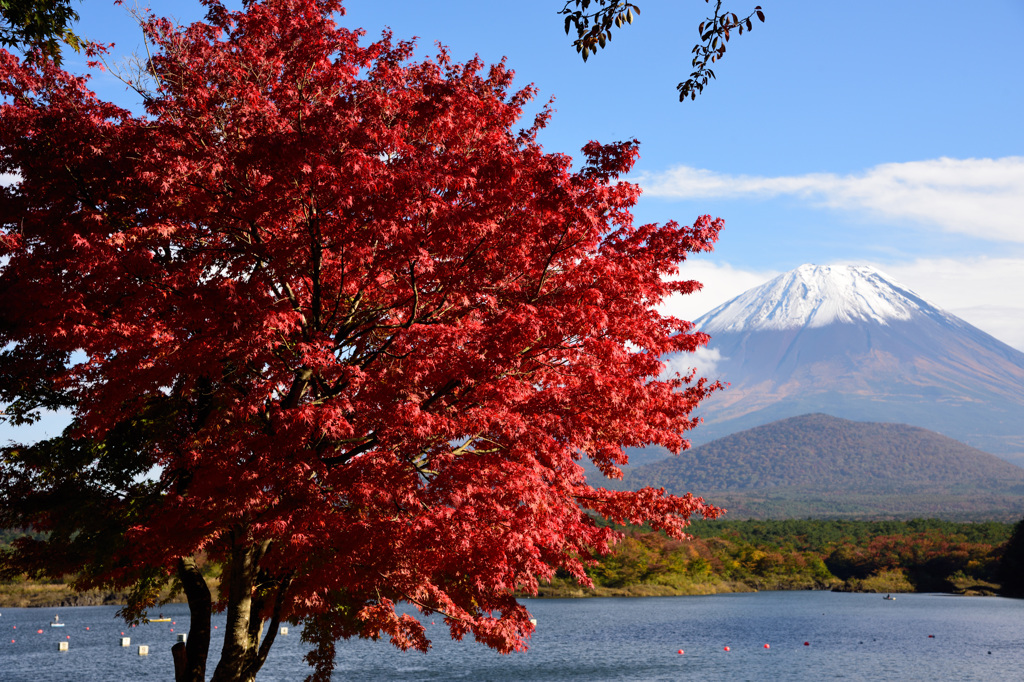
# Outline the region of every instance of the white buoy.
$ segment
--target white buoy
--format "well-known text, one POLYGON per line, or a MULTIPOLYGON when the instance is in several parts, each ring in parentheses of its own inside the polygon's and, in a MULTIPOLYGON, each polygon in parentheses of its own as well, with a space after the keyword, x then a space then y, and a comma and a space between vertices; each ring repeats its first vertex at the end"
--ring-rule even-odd
POLYGON ((58 650, 61 651, 68 651, 68 647, 69 643, 67 641, 63 641, 58 643, 58 650))
POLYGON ((282 635, 288 635, 288 627, 286 627, 282 626, 281 628, 280 626, 279 634, 282 635))
POLYGON ((187 641, 187 633, 179 633, 177 636, 177 642, 181 642, 183 643, 187 641))
POLYGON ((122 647, 126 647, 130 646, 130 637, 121 637, 120 640, 120 646, 122 647))
POLYGON ((148 645, 140 645, 138 649, 138 652, 139 656, 147 656, 149 653, 149 649, 148 645))

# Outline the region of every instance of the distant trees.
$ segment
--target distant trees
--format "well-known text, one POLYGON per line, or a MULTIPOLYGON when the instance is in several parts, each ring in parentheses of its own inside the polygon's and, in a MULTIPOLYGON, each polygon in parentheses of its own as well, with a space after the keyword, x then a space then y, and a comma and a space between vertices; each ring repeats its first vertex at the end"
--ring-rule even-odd
MULTIPOLYGON (((598 587, 630 594, 658 594, 659 588, 678 593, 705 593, 709 590, 732 589, 731 583, 759 589, 842 589, 870 591, 971 591, 992 593, 999 587, 997 574, 1002 546, 1011 531, 1010 523, 961 523, 919 518, 913 521, 757 520, 699 522, 690 528, 695 539, 684 543, 654 532, 629 528, 626 539, 615 546, 612 553, 588 571, 598 587)), ((561 594, 571 593, 571 587, 564 585, 561 594)))

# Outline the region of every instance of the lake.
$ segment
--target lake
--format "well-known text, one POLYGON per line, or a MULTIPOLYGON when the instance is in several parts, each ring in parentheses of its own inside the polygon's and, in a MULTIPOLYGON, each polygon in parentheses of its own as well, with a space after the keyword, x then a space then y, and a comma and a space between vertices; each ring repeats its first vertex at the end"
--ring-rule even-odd
MULTIPOLYGON (((820 592, 764 592, 708 596, 618 599, 526 600, 538 624, 529 652, 502 656, 472 641, 452 642, 439 618, 426 627, 435 640, 431 653, 399 652, 388 644, 360 641, 340 642, 336 680, 767 680, 1020 680, 1024 663, 1024 600, 930 594, 902 594, 894 601, 884 601, 881 595, 820 592)), ((187 607, 168 604, 161 613, 173 621, 128 628, 114 617, 117 607, 0 610, 0 681, 51 681, 172 679, 170 649, 179 633, 188 631, 187 607), (132 639, 129 648, 119 646, 121 632, 132 639), (66 627, 48 627, 55 613, 66 627), (140 643, 150 646, 149 656, 138 656, 140 643), (68 642, 68 651, 58 652, 58 641, 68 642)), ((259 679, 271 682, 299 682, 309 673, 301 655, 307 650, 294 626, 287 636, 279 636, 259 679)), ((210 659, 215 659, 221 642, 212 642, 210 659)), ((223 616, 213 622, 223 629, 223 616)))

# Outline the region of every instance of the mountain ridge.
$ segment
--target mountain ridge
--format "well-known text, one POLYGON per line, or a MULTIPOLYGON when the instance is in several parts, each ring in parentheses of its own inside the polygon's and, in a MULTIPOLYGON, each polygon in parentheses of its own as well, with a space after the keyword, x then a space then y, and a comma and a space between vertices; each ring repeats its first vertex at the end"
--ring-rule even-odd
MULTIPOLYGON (((876 270, 859 266, 803 266, 738 296, 696 320, 695 325, 712 336, 704 357, 714 358, 714 366, 701 374, 730 385, 697 408, 704 423, 687 435, 697 445, 748 428, 807 413, 823 412, 851 420, 900 422, 929 429, 1012 461, 1024 461, 1024 354, 934 305, 876 270)), ((666 357, 671 366, 685 366, 693 359, 682 355, 666 357)))
POLYGON ((936 505, 945 506, 948 517, 1019 517, 1024 508, 1024 469, 927 429, 895 423, 858 422, 819 413, 788 418, 735 433, 653 463, 628 467, 621 485, 632 490, 650 484, 676 494, 691 492, 745 516, 764 517, 786 507, 808 516, 907 516, 936 514, 936 505))

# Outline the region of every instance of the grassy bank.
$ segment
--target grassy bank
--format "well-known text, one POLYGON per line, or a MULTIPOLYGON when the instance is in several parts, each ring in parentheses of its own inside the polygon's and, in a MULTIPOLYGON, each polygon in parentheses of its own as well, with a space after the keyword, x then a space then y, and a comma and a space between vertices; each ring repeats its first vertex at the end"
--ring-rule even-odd
MULTIPOLYGON (((76 592, 68 582, 47 583, 22 579, 0 583, 0 608, 25 608, 34 607, 47 608, 81 606, 116 605, 124 604, 127 596, 126 592, 95 590, 76 592)), ((161 603, 184 603, 186 600, 183 594, 166 591, 162 595, 161 603)), ((216 582, 208 579, 211 591, 215 599, 218 593, 216 582)))
POLYGON ((51 607, 86 606, 121 604, 124 600, 124 594, 115 592, 106 592, 95 590, 77 593, 67 583, 41 583, 26 581, 18 581, 0 584, 0 608, 51 607))

